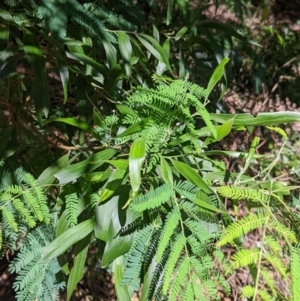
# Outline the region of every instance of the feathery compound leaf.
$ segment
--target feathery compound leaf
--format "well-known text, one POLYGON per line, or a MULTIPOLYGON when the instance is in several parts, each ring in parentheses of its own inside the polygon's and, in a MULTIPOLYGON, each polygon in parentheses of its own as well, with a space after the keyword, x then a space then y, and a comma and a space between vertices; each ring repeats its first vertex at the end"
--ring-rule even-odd
POLYGON ((2 215, 4 220, 11 229, 16 232, 18 231, 18 225, 13 214, 12 214, 11 210, 6 207, 7 206, 2 206, 1 209, 2 215))
POLYGON ((224 197, 229 198, 233 200, 239 200, 237 201, 244 200, 249 200, 255 202, 267 202, 268 200, 268 191, 264 191, 266 192, 264 193, 258 190, 252 189, 246 187, 244 188, 232 186, 222 186, 217 189, 217 192, 224 197))
POLYGON ((300 260, 299 249, 293 248, 292 247, 291 254, 291 269, 292 287, 293 301, 296 301, 300 300, 300 260))
POLYGON ((127 256, 128 260, 126 263, 126 267, 123 276, 122 285, 126 285, 130 290, 134 291, 139 289, 140 283, 140 277, 141 269, 143 262, 143 257, 145 253, 149 243, 152 230, 152 226, 150 225, 145 228, 137 233, 132 246, 127 256))
POLYGON ((187 287, 186 287, 184 292, 183 299, 185 301, 194 301, 194 292, 193 287, 191 282, 189 280, 187 287))
POLYGON ((69 227, 72 227, 76 225, 77 224, 78 206, 78 197, 76 192, 72 192, 74 193, 67 194, 65 197, 66 206, 67 216, 69 227))
POLYGON ((23 193, 23 195, 24 199, 27 204, 27 205, 33 212, 35 216, 39 221, 43 221, 44 218, 43 213, 40 206, 35 197, 29 190, 25 190, 23 193))
POLYGON ((251 264, 255 264, 258 260, 260 252, 259 249, 255 248, 251 249, 243 249, 239 251, 232 256, 232 259, 234 262, 232 266, 233 269, 237 269, 241 267, 247 266, 251 264))
POLYGON ((246 298, 250 298, 254 296, 255 289, 252 287, 248 285, 242 288, 242 293, 241 297, 246 298))
POLYGON ((266 268, 262 268, 261 270, 261 274, 264 280, 268 287, 272 292, 273 297, 274 296, 277 296, 276 285, 276 283, 273 277, 274 274, 269 272, 271 271, 266 268))
POLYGON ((186 243, 186 241, 185 237, 181 234, 179 234, 176 238, 174 245, 172 246, 172 250, 169 256, 169 258, 166 264, 163 285, 163 294, 166 295, 168 291, 169 285, 170 287, 171 277, 172 275, 176 264, 179 258, 180 258, 180 254, 186 243))
POLYGON ((184 285, 185 281, 184 281, 188 274, 190 270, 190 261, 188 257, 185 257, 184 260, 183 260, 178 264, 177 273, 176 277, 175 277, 171 287, 169 297, 169 301, 176 301, 178 297, 182 286, 184 285))
POLYGON ((190 230, 193 234, 193 235, 197 237, 199 241, 203 243, 208 241, 208 240, 212 238, 212 235, 208 235, 210 234, 196 221, 192 219, 187 219, 184 223, 190 230))
POLYGON ((18 212, 21 216, 26 222, 30 228, 32 228, 36 226, 36 223, 34 219, 29 211, 24 205, 24 203, 19 199, 17 198, 12 201, 14 207, 18 212))
POLYGON ((134 198, 132 202, 130 207, 133 211, 142 212, 148 209, 152 209, 156 208, 169 201, 172 195, 173 195, 173 191, 171 185, 167 183, 143 195, 139 195, 138 197, 134 198))
POLYGON ((245 234, 250 231, 251 231, 260 227, 265 223, 266 219, 266 217, 261 214, 252 214, 254 215, 247 216, 229 225, 226 229, 226 231, 224 237, 218 242, 217 246, 222 246, 233 241, 234 239, 239 237, 245 234))
POLYGON ((275 221, 273 220, 270 224, 278 233, 282 235, 282 237, 286 240, 288 240, 293 243, 297 243, 297 240, 295 232, 281 223, 275 220, 275 221))
POLYGON ((266 254, 265 257, 274 268, 275 270, 280 272, 280 273, 284 278, 286 275, 286 269, 283 263, 280 258, 275 255, 271 254, 266 254))
POLYGON ((272 296, 265 290, 263 289, 264 290, 259 290, 259 292, 258 293, 261 298, 261 300, 266 301, 272 301, 274 300, 272 296))
POLYGON ((170 212, 169 212, 166 218, 164 226, 161 232, 159 244, 156 256, 156 261, 158 262, 160 261, 165 250, 173 233, 177 226, 180 219, 180 212, 175 208, 170 212))
POLYGON ((268 244, 268 245, 272 251, 276 254, 278 254, 282 249, 278 241, 279 240, 277 240, 272 236, 268 235, 266 236, 266 240, 268 244))

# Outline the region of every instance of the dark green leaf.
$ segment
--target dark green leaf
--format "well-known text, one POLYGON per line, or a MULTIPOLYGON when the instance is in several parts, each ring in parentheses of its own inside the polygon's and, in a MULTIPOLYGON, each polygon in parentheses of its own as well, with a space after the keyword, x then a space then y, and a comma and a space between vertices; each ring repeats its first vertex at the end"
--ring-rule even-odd
POLYGON ((173 165, 183 177, 185 177, 187 180, 196 185, 200 188, 205 192, 208 193, 212 193, 212 190, 208 185, 200 176, 195 170, 185 163, 179 161, 173 160, 172 159, 172 163, 173 165))
POLYGON ((130 59, 132 55, 132 46, 130 40, 128 36, 125 32, 120 31, 118 34, 118 40, 120 51, 122 57, 125 61, 130 62, 130 59))
POLYGON ((90 172, 94 170, 100 166, 108 160, 116 153, 116 149, 108 149, 94 154, 87 159, 75 164, 69 166, 63 169, 54 176, 59 180, 60 185, 61 184, 65 184, 71 182, 75 180, 86 173, 90 172))
POLYGON ((104 41, 102 41, 106 54, 110 69, 114 68, 117 63, 116 49, 115 48, 111 43, 104 41))
POLYGON ((74 254, 74 261, 72 269, 68 278, 67 289, 67 301, 69 301, 74 290, 79 281, 83 278, 84 274, 84 268, 91 237, 91 232, 90 234, 83 238, 83 239, 76 243, 74 254))
POLYGON ((68 94, 69 76, 69 71, 67 65, 67 63, 64 57, 58 55, 57 62, 58 60, 58 68, 62 84, 63 88, 64 96, 64 104, 67 102, 68 98, 68 94))
POLYGON ((114 282, 117 296, 118 300, 126 301, 130 301, 132 300, 129 294, 128 290, 126 286, 122 285, 122 282, 124 270, 124 263, 123 256, 120 256, 114 260, 113 264, 114 282))
POLYGON ((107 127, 102 116, 98 113, 96 109, 93 110, 93 115, 94 123, 98 126, 103 129, 106 129, 107 127))
POLYGON ((43 56, 43 51, 39 46, 34 35, 26 29, 24 32, 24 51, 27 58, 35 74, 35 78, 33 84, 31 92, 31 97, 34 101, 36 112, 38 119, 41 124, 42 118, 42 114, 43 112, 46 118, 48 115, 50 104, 49 88, 48 86, 47 75, 45 67, 45 62, 43 56))
POLYGON ((173 185, 173 174, 171 169, 167 161, 162 157, 161 158, 160 163, 162 175, 165 182, 170 184, 173 185))
POLYGON ((181 39, 183 35, 187 32, 188 28, 185 26, 182 28, 181 28, 179 32, 178 31, 175 37, 176 42, 177 41, 181 39))
POLYGON ((237 114, 218 114, 214 113, 210 114, 210 118, 214 121, 221 123, 223 123, 228 120, 234 117, 233 127, 240 126, 268 126, 266 125, 272 126, 272 125, 288 123, 293 122, 300 122, 300 113, 291 111, 286 111, 282 112, 268 112, 260 113, 255 117, 249 113, 237 114))
POLYGON ((208 99, 208 97, 215 86, 221 78, 223 76, 225 65, 229 62, 229 58, 224 58, 220 63, 216 69, 214 71, 209 81, 207 88, 206 99, 208 99))
POLYGON ((130 181, 133 192, 138 192, 141 182, 141 171, 143 164, 145 160, 146 153, 145 149, 146 141, 143 139, 139 140, 137 140, 131 145, 129 157, 129 173, 130 181))
POLYGON ((91 218, 67 230, 48 245, 42 249, 42 261, 45 262, 49 261, 54 258, 62 254, 72 246, 79 241, 90 234, 94 228, 94 218, 91 218))
POLYGON ((79 53, 70 52, 66 52, 67 57, 84 63, 91 66, 100 73, 104 75, 107 75, 107 69, 101 64, 97 62, 91 58, 83 54, 79 53))
POLYGON ((172 69, 169 62, 169 58, 167 56, 165 51, 164 50, 156 40, 150 36, 143 34, 138 34, 140 35, 136 35, 136 36, 149 52, 161 62, 165 63, 165 64, 170 72, 172 73, 172 69))
POLYGON ((60 158, 53 164, 44 170, 38 178, 38 184, 41 186, 49 185, 53 183, 55 180, 55 179, 54 175, 60 171, 63 168, 67 166, 69 157, 69 153, 67 154, 66 154, 60 158))

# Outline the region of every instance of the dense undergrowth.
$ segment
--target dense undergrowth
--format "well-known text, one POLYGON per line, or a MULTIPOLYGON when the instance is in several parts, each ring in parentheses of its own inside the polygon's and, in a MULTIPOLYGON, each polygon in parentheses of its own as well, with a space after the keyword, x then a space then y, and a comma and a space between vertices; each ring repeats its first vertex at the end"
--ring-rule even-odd
POLYGON ((235 295, 238 300, 299 300, 300 291, 299 216, 299 187, 298 134, 286 125, 300 120, 300 113, 291 109, 277 112, 275 99, 287 97, 296 106, 298 78, 297 31, 272 19, 273 1, 259 6, 243 1, 146 1, 78 1, 74 0, 28 1, 7 0, 0 7, 0 138, 0 189, 1 233, 0 248, 3 256, 12 256, 8 272, 17 274, 13 285, 17 300, 59 300, 64 290, 68 301, 87 270, 89 275, 103 267, 113 274, 117 300, 128 301, 138 291, 140 300, 217 300, 235 295), (230 280, 242 271, 249 279, 236 289, 230 280), (255 241, 249 244, 250 235, 256 235, 255 241), (236 97, 230 102, 229 91, 236 97))

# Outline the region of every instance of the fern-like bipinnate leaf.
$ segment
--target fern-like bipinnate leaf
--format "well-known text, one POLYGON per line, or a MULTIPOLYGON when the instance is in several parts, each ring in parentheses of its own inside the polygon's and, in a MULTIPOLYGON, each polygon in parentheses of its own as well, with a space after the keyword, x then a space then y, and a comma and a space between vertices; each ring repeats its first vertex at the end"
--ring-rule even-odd
POLYGON ((274 300, 272 296, 264 289, 261 290, 260 289, 258 293, 262 301, 272 301, 274 300))
POLYGON ((143 263, 143 258, 147 248, 148 248, 150 242, 150 238, 152 230, 153 230, 151 225, 148 225, 147 227, 138 232, 136 236, 133 244, 129 252, 126 256, 127 260, 122 282, 122 284, 127 286, 130 291, 134 291, 138 290, 140 284, 139 281, 141 270, 143 263))
POLYGON ((64 288, 65 284, 64 280, 58 282, 58 274, 61 273, 61 269, 56 259, 54 259, 47 263, 41 263, 40 260, 42 247, 48 245, 53 238, 54 228, 48 224, 47 226, 39 226, 28 234, 23 240, 23 246, 18 254, 10 264, 9 269, 11 273, 19 273, 14 283, 13 282, 13 287, 16 292, 16 301, 30 301, 34 300, 53 301, 58 301, 60 298, 59 290, 64 288))
POLYGON ((277 220, 272 220, 270 224, 271 228, 272 226, 273 230, 275 230, 286 240, 290 243, 297 243, 298 239, 297 241, 296 233, 292 230, 283 224, 281 223, 277 220))
POLYGON ((292 291, 293 301, 300 300, 300 254, 299 249, 295 248, 292 248, 291 251, 291 264, 290 262, 291 267, 291 271, 292 287, 292 291))
POLYGON ((280 272, 280 273, 284 278, 286 275, 286 269, 283 262, 281 260, 278 256, 271 254, 267 254, 263 257, 265 257, 269 263, 273 266, 275 270, 280 272))
POLYGON ((259 249, 255 248, 251 248, 253 249, 243 249, 239 251, 232 256, 233 264, 232 268, 235 269, 237 269, 241 267, 247 266, 251 264, 255 264, 258 260, 260 252, 259 249))
POLYGON ((174 193, 173 192, 172 187, 170 184, 166 183, 159 187, 154 190, 152 190, 145 194, 137 196, 131 203, 130 207, 133 211, 142 212, 146 210, 152 209, 156 208, 169 201, 171 197, 174 193))
POLYGON ((165 223, 160 236, 159 244, 156 256, 156 260, 158 263, 161 259, 164 252, 166 248, 169 243, 170 239, 180 220, 181 216, 180 217, 180 212, 175 208, 167 215, 165 223))
POLYGON ((188 257, 185 257, 184 259, 179 262, 178 267, 176 271, 177 273, 177 277, 175 277, 171 285, 171 287, 169 297, 169 301, 176 301, 184 284, 185 280, 185 279, 189 273, 190 269, 190 261, 188 257))
POLYGON ((246 187, 224 186, 217 188, 217 192, 224 197, 234 200, 240 201, 244 201, 249 200, 255 202, 267 202, 269 198, 268 193, 268 191, 264 191, 264 192, 246 187))
POLYGON ((72 192, 72 193, 66 195, 65 198, 66 205, 67 219, 70 228, 76 225, 77 224, 78 206, 78 197, 76 192, 72 192))
POLYGON ((172 245, 172 250, 169 256, 169 258, 166 264, 166 269, 164 277, 163 288, 163 294, 166 295, 171 281, 171 277, 173 273, 176 264, 181 252, 185 246, 186 244, 186 238, 181 234, 180 234, 176 237, 173 247, 172 245))
POLYGON ((245 217, 235 222, 230 224, 226 229, 226 231, 224 235, 218 243, 217 246, 222 246, 233 241, 234 239, 239 237, 247 233, 252 230, 256 229, 262 226, 266 221, 266 217, 262 214, 254 214, 245 217))

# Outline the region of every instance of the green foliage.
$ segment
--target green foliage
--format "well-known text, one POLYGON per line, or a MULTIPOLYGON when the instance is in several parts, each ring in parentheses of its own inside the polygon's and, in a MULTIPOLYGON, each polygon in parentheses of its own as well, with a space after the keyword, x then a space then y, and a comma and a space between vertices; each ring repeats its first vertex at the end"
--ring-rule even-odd
POLYGON ((49 225, 45 226, 40 226, 36 228, 28 234, 26 236, 22 241, 22 245, 18 254, 10 264, 9 272, 18 274, 13 285, 13 287, 16 293, 16 301, 22 301, 38 299, 43 300, 60 300, 59 291, 64 289, 66 285, 61 269, 56 259, 52 259, 50 262, 44 263, 41 262, 41 248, 48 245, 53 238, 54 227, 49 225))
MULTIPOLYGON (((287 140, 287 135, 276 124, 300 120, 300 114, 296 112, 259 113, 257 117, 247 114, 216 114, 213 100, 222 98, 236 71, 239 78, 241 56, 256 60, 248 70, 258 91, 263 78, 258 72, 265 68, 255 52, 257 47, 246 30, 242 35, 236 26, 208 19, 202 13, 210 1, 117 1, 38 0, 34 1, 6 1, 0 8, 0 88, 5 96, 0 105, 0 155, 5 161, 0 168, 1 225, 0 248, 4 251, 19 250, 9 269, 18 275, 14 284, 18 300, 59 300, 59 290, 65 287, 64 281, 58 278, 60 270, 67 275, 67 301, 82 278, 88 250, 92 249, 104 269, 112 263, 117 295, 120 300, 129 300, 134 291, 141 289, 141 300, 220 300, 220 289, 229 296, 230 288, 226 278, 240 268, 248 268, 251 273, 251 285, 242 288, 242 297, 265 300, 281 300, 282 292, 270 271, 274 271, 287 279, 286 288, 290 283, 294 301, 299 300, 299 217, 285 202, 291 191, 297 188, 272 177, 287 140), (264 125, 283 136, 285 141, 276 158, 251 176, 253 161, 262 159, 256 152, 260 138, 255 136, 247 153, 215 149, 216 143, 235 131, 264 125), (243 237, 254 231, 262 233, 258 244, 247 250, 243 245, 243 237), (239 159, 242 168, 233 172, 227 170, 222 156, 239 159), (223 253, 223 247, 230 244, 236 251, 228 261, 223 253), (14 161, 25 165, 34 175, 7 164, 14 161), (291 256, 291 262, 288 267, 282 259, 291 256), (238 214, 238 207, 245 207, 244 216, 238 214), (234 213, 228 211, 228 203, 233 206, 234 213), (64 156, 53 148, 65 150, 64 156)), ((243 21, 246 6, 240 1, 233 1, 236 14, 243 21)), ((276 29, 273 33, 283 43, 281 35, 276 29)), ((264 27, 263 34, 271 30, 264 27)))
MULTIPOLYGON (((20 167, 14 169, 12 165, 6 164, 1 164, 3 165, 0 169, 1 183, 0 181, 1 215, 1 234, 2 240, 9 240, 12 249, 16 249, 17 245, 13 246, 18 236, 22 234, 22 230, 19 229, 23 227, 34 228, 39 223, 44 223, 49 224, 50 218, 49 208, 43 190, 31 174, 27 173, 24 169, 20 167)), ((1 243, 0 250, 4 247, 1 243)))

